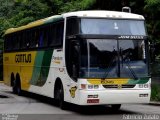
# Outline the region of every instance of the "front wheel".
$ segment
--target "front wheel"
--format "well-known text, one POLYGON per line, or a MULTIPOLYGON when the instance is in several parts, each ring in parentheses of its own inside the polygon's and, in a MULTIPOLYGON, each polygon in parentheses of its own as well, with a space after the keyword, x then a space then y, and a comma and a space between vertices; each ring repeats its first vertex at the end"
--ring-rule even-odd
POLYGON ((55 98, 59 106, 62 110, 65 110, 66 108, 66 102, 64 100, 64 92, 63 85, 62 84, 58 84, 55 89, 55 98))

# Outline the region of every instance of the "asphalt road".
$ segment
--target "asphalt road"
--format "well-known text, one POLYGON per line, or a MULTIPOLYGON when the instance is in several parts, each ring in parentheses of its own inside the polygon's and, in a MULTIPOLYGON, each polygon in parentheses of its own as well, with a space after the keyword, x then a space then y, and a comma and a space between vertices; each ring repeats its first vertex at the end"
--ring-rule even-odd
POLYGON ((61 110, 55 103, 52 99, 37 95, 36 94, 26 93, 25 92, 23 96, 18 96, 14 94, 11 93, 11 88, 4 85, 0 83, 0 120, 52 120, 81 120, 121 120, 121 119, 125 120, 131 119, 136 120, 138 119, 149 120, 153 119, 154 120, 160 119, 160 106, 157 106, 145 104, 123 104, 120 110, 116 112, 111 110, 109 107, 105 106, 100 106, 82 107, 70 104, 68 106, 68 110, 61 110))

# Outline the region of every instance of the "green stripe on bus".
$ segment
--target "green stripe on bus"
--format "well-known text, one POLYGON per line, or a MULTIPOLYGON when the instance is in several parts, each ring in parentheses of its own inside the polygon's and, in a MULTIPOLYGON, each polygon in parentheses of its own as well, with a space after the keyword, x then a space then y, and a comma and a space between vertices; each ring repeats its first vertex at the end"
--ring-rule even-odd
POLYGON ((45 83, 48 77, 48 75, 50 67, 51 60, 53 52, 53 50, 49 50, 47 51, 38 51, 36 55, 34 66, 32 77, 31 82, 29 82, 33 85, 39 86, 43 86, 45 83))
POLYGON ((149 80, 149 78, 141 78, 137 80, 132 80, 134 79, 129 80, 127 84, 146 84, 149 80))
POLYGON ((53 52, 53 50, 47 50, 49 51, 45 51, 43 58, 42 67, 40 73, 40 75, 38 80, 40 80, 40 82, 36 85, 40 86, 43 86, 45 83, 48 77, 50 66, 52 56, 53 52))
POLYGON ((36 85, 38 81, 38 77, 39 78, 42 65, 43 58, 44 54, 44 51, 38 51, 36 55, 34 66, 32 77, 31 81, 29 82, 33 85, 36 85))

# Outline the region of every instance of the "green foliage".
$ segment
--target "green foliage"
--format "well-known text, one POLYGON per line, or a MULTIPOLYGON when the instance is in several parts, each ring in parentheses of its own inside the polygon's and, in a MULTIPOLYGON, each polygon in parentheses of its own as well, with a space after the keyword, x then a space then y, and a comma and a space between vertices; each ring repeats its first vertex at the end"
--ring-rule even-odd
POLYGON ((151 94, 151 100, 154 101, 160 101, 160 87, 157 85, 152 85, 151 94))
POLYGON ((62 9, 59 10, 60 13, 72 11, 83 10, 89 9, 95 2, 95 0, 71 0, 71 1, 64 4, 63 2, 60 4, 64 6, 60 8, 62 9))
POLYGON ((159 35, 160 31, 160 15, 159 17, 160 9, 160 1, 158 0, 145 0, 146 6, 145 4, 144 11, 146 11, 147 15, 148 23, 147 27, 148 25, 148 31, 151 39, 159 43, 160 43, 160 33, 159 35))
POLYGON ((47 0, 50 5, 53 5, 51 6, 53 11, 55 14, 59 14, 71 11, 75 11, 82 10, 90 9, 92 6, 96 1, 97 0, 47 0))

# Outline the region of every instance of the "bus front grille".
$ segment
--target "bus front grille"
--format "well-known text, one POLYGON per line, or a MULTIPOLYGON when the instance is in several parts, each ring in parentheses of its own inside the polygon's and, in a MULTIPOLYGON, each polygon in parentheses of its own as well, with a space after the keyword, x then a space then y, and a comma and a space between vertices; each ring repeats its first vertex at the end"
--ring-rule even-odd
POLYGON ((137 85, 103 85, 104 88, 133 88, 137 85))

